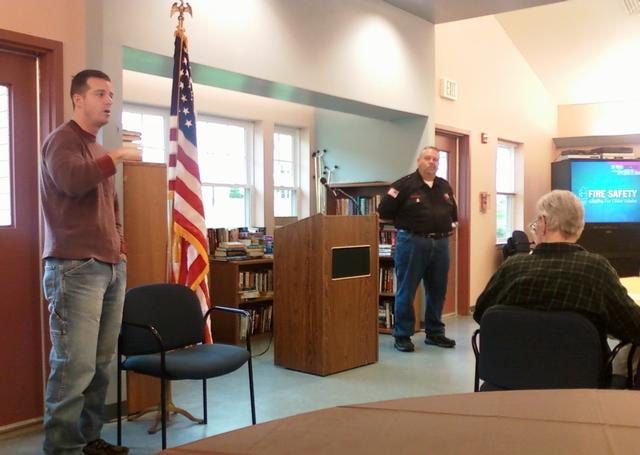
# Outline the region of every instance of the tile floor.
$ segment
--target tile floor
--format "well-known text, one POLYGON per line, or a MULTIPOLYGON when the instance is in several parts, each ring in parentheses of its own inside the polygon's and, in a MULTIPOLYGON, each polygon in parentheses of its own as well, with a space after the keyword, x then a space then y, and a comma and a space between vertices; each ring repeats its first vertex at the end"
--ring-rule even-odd
MULTIPOLYGON (((264 355, 254 358, 254 373, 256 400, 256 411, 258 423, 318 409, 340 405, 416 396, 469 392, 473 391, 474 359, 469 339, 477 326, 471 317, 456 317, 446 318, 448 336, 458 340, 456 349, 444 349, 423 344, 424 333, 418 333, 412 338, 417 347, 415 353, 400 353, 393 348, 393 337, 380 334, 378 363, 324 377, 301 373, 274 366, 272 346, 264 355)), ((208 381, 209 422, 206 426, 195 424, 180 416, 174 418, 168 430, 168 446, 172 447, 206 437, 246 426, 251 424, 247 374, 246 367, 229 375, 208 381)), ((160 434, 150 435, 146 432, 154 417, 150 415, 135 421, 123 423, 123 443, 129 447, 131 455, 146 455, 161 451, 160 434)), ((35 431, 13 438, 0 440, 0 454, 15 455, 32 455, 41 453, 42 431, 35 431)), ((187 409, 196 416, 201 416, 201 382, 181 381, 173 383, 173 400, 177 406, 187 409)), ((116 437, 116 423, 109 423, 104 428, 103 437, 113 443, 116 437)), ((262 352, 268 345, 268 339, 264 337, 255 343, 254 354, 262 352)))

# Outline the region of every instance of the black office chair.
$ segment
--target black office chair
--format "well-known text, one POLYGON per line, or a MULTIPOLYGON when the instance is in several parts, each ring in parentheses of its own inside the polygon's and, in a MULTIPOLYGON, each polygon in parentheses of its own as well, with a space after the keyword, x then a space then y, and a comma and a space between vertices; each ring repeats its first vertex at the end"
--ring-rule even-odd
POLYGON ((503 259, 506 259, 511 256, 517 254, 528 254, 530 251, 532 242, 529 241, 529 239, 524 231, 514 230, 511 237, 507 239, 507 241, 502 249, 503 259))
POLYGON ((166 381, 188 379, 194 380, 201 379, 203 388, 203 423, 207 424, 207 405, 206 380, 235 371, 247 362, 248 366, 252 423, 256 424, 250 338, 247 324, 246 347, 216 343, 204 344, 205 322, 213 311, 231 312, 250 319, 249 313, 239 309, 216 306, 208 310, 204 318, 197 295, 189 287, 173 284, 154 284, 130 289, 125 296, 122 327, 118 342, 117 365, 117 412, 118 416, 117 431, 117 442, 121 444, 122 391, 121 371, 126 370, 161 379, 161 405, 162 449, 166 449, 166 381))
POLYGON ((619 343, 608 357, 604 350, 601 337, 595 325, 583 315, 573 312, 542 311, 507 305, 496 305, 486 310, 481 319, 480 328, 472 335, 472 346, 476 357, 474 391, 534 389, 587 388, 605 388, 611 386, 611 361, 624 343, 619 343), (480 388, 480 380, 484 381, 480 388))

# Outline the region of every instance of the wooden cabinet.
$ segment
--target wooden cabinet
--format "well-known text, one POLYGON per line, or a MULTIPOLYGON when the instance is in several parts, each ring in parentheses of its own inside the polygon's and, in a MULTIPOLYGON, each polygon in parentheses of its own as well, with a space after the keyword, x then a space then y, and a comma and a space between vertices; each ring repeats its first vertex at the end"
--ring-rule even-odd
MULTIPOLYGON (((332 184, 328 190, 327 199, 327 214, 334 215, 365 215, 375 213, 380 202, 390 186, 390 182, 371 182, 332 184)), ((395 294, 395 276, 393 254, 392 252, 395 248, 395 229, 389 220, 379 220, 379 250, 380 254, 378 263, 379 269, 378 325, 380 333, 390 334, 393 330, 395 294)), ((419 293, 420 286, 413 301, 416 324, 415 330, 419 331, 421 327, 420 323, 421 317, 421 299, 419 293)))
MULTIPOLYGON (((164 164, 137 162, 124 162, 123 167, 123 191, 122 206, 124 235, 128 250, 127 277, 127 288, 149 284, 166 282, 167 245, 168 241, 167 218, 167 189, 166 168, 164 164)), ((146 409, 157 404, 160 391, 159 380, 132 372, 127 372, 127 397, 128 413, 132 414, 146 409)))
MULTIPOLYGON (((250 333, 254 335, 271 332, 273 308, 273 259, 269 258, 229 261, 210 260, 210 283, 211 301, 213 305, 224 306, 242 309, 251 312, 251 322, 250 333)), ((242 342, 241 332, 241 324, 248 323, 245 318, 239 318, 235 315, 219 312, 214 312, 213 323, 213 341, 234 344, 242 342)))

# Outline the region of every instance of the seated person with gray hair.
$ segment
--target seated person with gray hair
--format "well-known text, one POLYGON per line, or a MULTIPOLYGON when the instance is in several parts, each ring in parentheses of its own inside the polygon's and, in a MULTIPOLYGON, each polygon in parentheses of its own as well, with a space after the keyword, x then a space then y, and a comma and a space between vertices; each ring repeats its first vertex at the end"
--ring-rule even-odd
POLYGON ((606 347, 606 334, 625 342, 640 343, 640 308, 628 294, 610 263, 602 256, 588 252, 576 243, 584 229, 584 209, 581 202, 573 193, 563 190, 554 190, 542 196, 536 204, 536 220, 529 225, 536 245, 531 254, 512 256, 502 263, 478 298, 473 316, 478 323, 486 309, 494 305, 515 305, 531 309, 554 311, 572 311, 582 314, 592 321, 598 329, 606 347))

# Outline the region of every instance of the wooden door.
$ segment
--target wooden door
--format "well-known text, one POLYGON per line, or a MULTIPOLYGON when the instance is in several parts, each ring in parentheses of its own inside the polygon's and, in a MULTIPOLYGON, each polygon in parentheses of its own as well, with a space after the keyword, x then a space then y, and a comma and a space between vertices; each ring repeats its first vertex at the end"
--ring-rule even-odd
MULTIPOLYGON (((457 160, 458 142, 456 136, 451 136, 436 132, 436 146, 440 152, 440 164, 439 171, 446 171, 446 178, 443 174, 442 177, 447 179, 453 189, 455 195, 458 195, 457 176, 457 160)), ((443 315, 457 313, 457 301, 456 297, 457 283, 456 277, 457 263, 457 233, 450 238, 450 255, 451 261, 448 276, 448 282, 447 293, 443 310, 443 315)))
POLYGON ((0 301, 0 364, 2 368, 0 379, 0 427, 41 417, 43 410, 43 346, 40 298, 40 268, 38 190, 37 93, 36 60, 33 56, 6 52, 0 49, 0 250, 2 254, 2 272, 0 276, 0 287, 2 294, 0 301))

